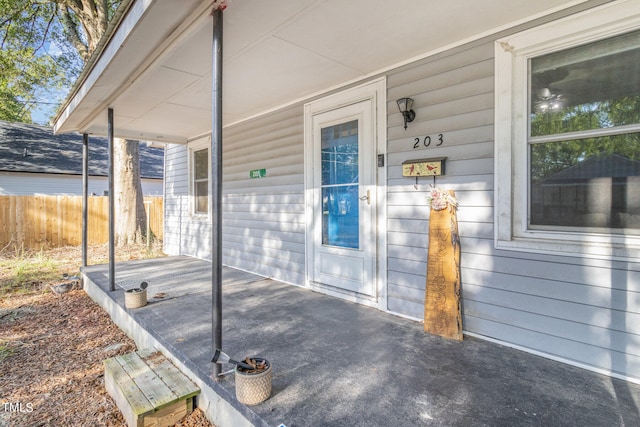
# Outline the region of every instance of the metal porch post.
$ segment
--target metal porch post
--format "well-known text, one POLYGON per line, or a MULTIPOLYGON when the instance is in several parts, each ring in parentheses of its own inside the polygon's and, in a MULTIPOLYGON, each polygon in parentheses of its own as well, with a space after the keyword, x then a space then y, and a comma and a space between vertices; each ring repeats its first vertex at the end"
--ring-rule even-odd
POLYGON ((108 178, 109 207, 108 211, 109 231, 109 281, 110 291, 115 291, 115 258, 114 239, 115 227, 114 223, 115 217, 114 181, 114 129, 113 108, 108 108, 108 143, 109 147, 108 160, 109 167, 108 178))
POLYGON ((88 231, 88 134, 84 133, 83 136, 83 146, 82 177, 83 198, 82 199, 82 266, 86 267, 88 263, 87 261, 88 231))
MULTIPOLYGON (((212 80, 212 130, 210 154, 211 160, 210 208, 212 222, 212 239, 211 243, 212 253, 212 353, 222 348, 222 257, 221 253, 222 241, 222 46, 223 26, 222 11, 219 7, 213 13, 212 80)), ((221 370, 221 365, 213 362, 213 378, 216 380, 221 370)))

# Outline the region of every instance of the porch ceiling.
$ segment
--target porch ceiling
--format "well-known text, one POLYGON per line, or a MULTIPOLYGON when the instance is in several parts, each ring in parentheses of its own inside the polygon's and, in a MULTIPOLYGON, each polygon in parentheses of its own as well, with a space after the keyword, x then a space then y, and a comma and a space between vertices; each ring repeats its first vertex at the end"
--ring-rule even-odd
MULTIPOLYGON (((426 0, 403 0, 395 3, 382 0, 229 0, 224 15, 224 54, 223 118, 225 125, 254 116, 334 87, 361 79, 409 59, 561 9, 581 3, 587 0, 496 0, 453 2, 426 0)), ((211 131, 211 70, 212 20, 209 16, 211 1, 193 0, 137 0, 132 6, 82 83, 77 86, 56 118, 55 132, 75 131, 103 135, 107 133, 107 107, 114 108, 115 135, 121 137, 183 143, 211 131)))

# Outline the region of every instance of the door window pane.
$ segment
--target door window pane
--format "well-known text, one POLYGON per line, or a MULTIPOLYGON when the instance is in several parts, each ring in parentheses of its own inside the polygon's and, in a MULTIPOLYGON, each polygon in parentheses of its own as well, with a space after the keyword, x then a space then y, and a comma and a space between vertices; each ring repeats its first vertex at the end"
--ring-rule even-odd
POLYGON ((322 243, 325 245, 337 246, 351 248, 359 248, 359 214, 358 185, 349 185, 347 186, 331 187, 323 188, 322 192, 323 220, 323 228, 322 243))
POLYGON ((323 128, 321 132, 322 207, 322 244, 327 245, 350 248, 359 248, 359 198, 358 125, 358 120, 323 128))
POLYGON ((358 182, 358 120, 321 129, 322 163, 322 185, 350 184, 358 182))

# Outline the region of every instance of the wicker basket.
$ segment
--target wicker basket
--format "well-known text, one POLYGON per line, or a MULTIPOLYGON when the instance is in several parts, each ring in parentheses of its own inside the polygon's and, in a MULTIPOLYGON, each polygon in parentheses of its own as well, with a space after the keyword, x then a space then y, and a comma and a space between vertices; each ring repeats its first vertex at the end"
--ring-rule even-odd
POLYGON ((125 292, 125 307, 133 309, 145 306, 147 303, 147 289, 131 289, 126 291, 125 292))
POLYGON ((265 361, 267 365, 267 369, 258 373, 246 373, 239 371, 237 366, 235 370, 235 379, 236 397, 239 402, 248 405, 255 405, 264 401, 270 397, 272 389, 272 365, 265 359, 255 358, 256 361, 265 361))

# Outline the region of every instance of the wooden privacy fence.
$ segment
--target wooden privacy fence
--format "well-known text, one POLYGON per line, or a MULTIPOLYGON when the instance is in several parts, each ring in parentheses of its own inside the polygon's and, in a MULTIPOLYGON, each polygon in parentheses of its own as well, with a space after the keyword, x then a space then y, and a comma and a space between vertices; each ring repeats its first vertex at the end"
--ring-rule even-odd
MULTIPOLYGON (((45 247, 76 246, 82 244, 82 196, 54 196, 46 195, 24 196, 0 196, 0 248, 12 243, 32 249, 39 249, 45 247)), ((89 243, 108 243, 108 197, 102 196, 89 196, 88 201, 88 237, 89 243)), ((163 196, 149 196, 144 198, 145 202, 145 210, 149 208, 150 226, 151 230, 157 239, 163 239, 163 196)))

